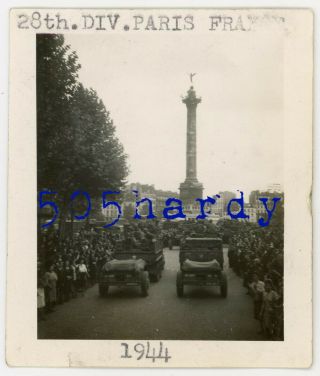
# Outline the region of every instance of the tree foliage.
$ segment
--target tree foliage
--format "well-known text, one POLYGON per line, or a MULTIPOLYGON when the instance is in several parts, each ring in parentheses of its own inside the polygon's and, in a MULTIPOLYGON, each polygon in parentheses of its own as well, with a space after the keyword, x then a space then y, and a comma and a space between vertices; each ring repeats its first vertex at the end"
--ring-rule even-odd
POLYGON ((124 150, 115 133, 115 127, 109 113, 95 91, 91 89, 87 89, 79 82, 78 73, 80 66, 77 53, 70 51, 70 45, 65 45, 63 35, 41 34, 37 36, 37 150, 38 172, 38 190, 49 189, 57 192, 62 205, 66 206, 71 193, 78 189, 86 191, 94 198, 101 194, 105 190, 120 190, 123 186, 128 172, 124 150))

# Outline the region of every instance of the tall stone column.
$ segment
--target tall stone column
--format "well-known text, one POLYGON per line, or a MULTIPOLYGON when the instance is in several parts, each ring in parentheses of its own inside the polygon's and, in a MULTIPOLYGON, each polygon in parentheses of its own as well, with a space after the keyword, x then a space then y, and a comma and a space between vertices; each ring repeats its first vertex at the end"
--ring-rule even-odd
POLYGON ((202 198, 203 187, 201 183, 198 182, 197 177, 197 139, 196 135, 197 131, 196 126, 196 115, 197 105, 201 102, 201 98, 197 97, 193 86, 191 86, 186 95, 181 101, 186 104, 187 110, 187 134, 186 157, 186 178, 184 182, 180 184, 180 197, 185 203, 189 203, 193 202, 197 198, 202 198))
POLYGON ((201 98, 197 98, 195 92, 192 87, 188 90, 188 95, 181 100, 186 104, 187 110, 187 139, 186 162, 186 181, 197 181, 197 161, 196 128, 196 113, 197 105, 201 102, 201 98))

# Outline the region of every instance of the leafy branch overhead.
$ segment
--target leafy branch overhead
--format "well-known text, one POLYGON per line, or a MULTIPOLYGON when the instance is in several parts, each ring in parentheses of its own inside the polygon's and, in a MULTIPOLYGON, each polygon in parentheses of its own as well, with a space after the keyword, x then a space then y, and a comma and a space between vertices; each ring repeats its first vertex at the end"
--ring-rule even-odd
POLYGON ((97 196, 104 190, 118 190, 122 188, 128 173, 127 158, 122 145, 116 137, 114 124, 105 106, 94 90, 85 88, 79 81, 78 73, 81 66, 78 61, 78 55, 70 50, 70 46, 65 44, 63 35, 41 34, 37 36, 37 143, 38 165, 38 191, 47 188, 58 192, 65 202, 76 188, 87 191, 93 196, 97 196))

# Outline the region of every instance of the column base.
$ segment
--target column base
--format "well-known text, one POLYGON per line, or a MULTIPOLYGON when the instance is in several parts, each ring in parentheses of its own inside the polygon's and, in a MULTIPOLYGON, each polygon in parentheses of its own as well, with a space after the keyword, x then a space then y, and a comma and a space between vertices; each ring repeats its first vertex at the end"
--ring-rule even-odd
POLYGON ((181 183, 179 188, 180 192, 180 198, 183 202, 185 204, 191 204, 195 203, 195 199, 204 197, 203 196, 203 187, 202 183, 201 183, 196 180, 186 180, 185 182, 181 183))

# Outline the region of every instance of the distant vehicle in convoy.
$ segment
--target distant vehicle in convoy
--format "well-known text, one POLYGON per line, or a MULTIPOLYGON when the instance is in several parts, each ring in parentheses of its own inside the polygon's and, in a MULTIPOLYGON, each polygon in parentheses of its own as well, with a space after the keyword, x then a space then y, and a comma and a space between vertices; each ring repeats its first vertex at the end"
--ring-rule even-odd
POLYGON ((220 286, 220 294, 223 298, 227 298, 228 289, 227 278, 223 268, 224 259, 223 258, 223 246, 221 238, 195 238, 189 237, 182 242, 179 255, 180 269, 177 274, 176 285, 178 297, 182 297, 184 293, 184 286, 220 286))

